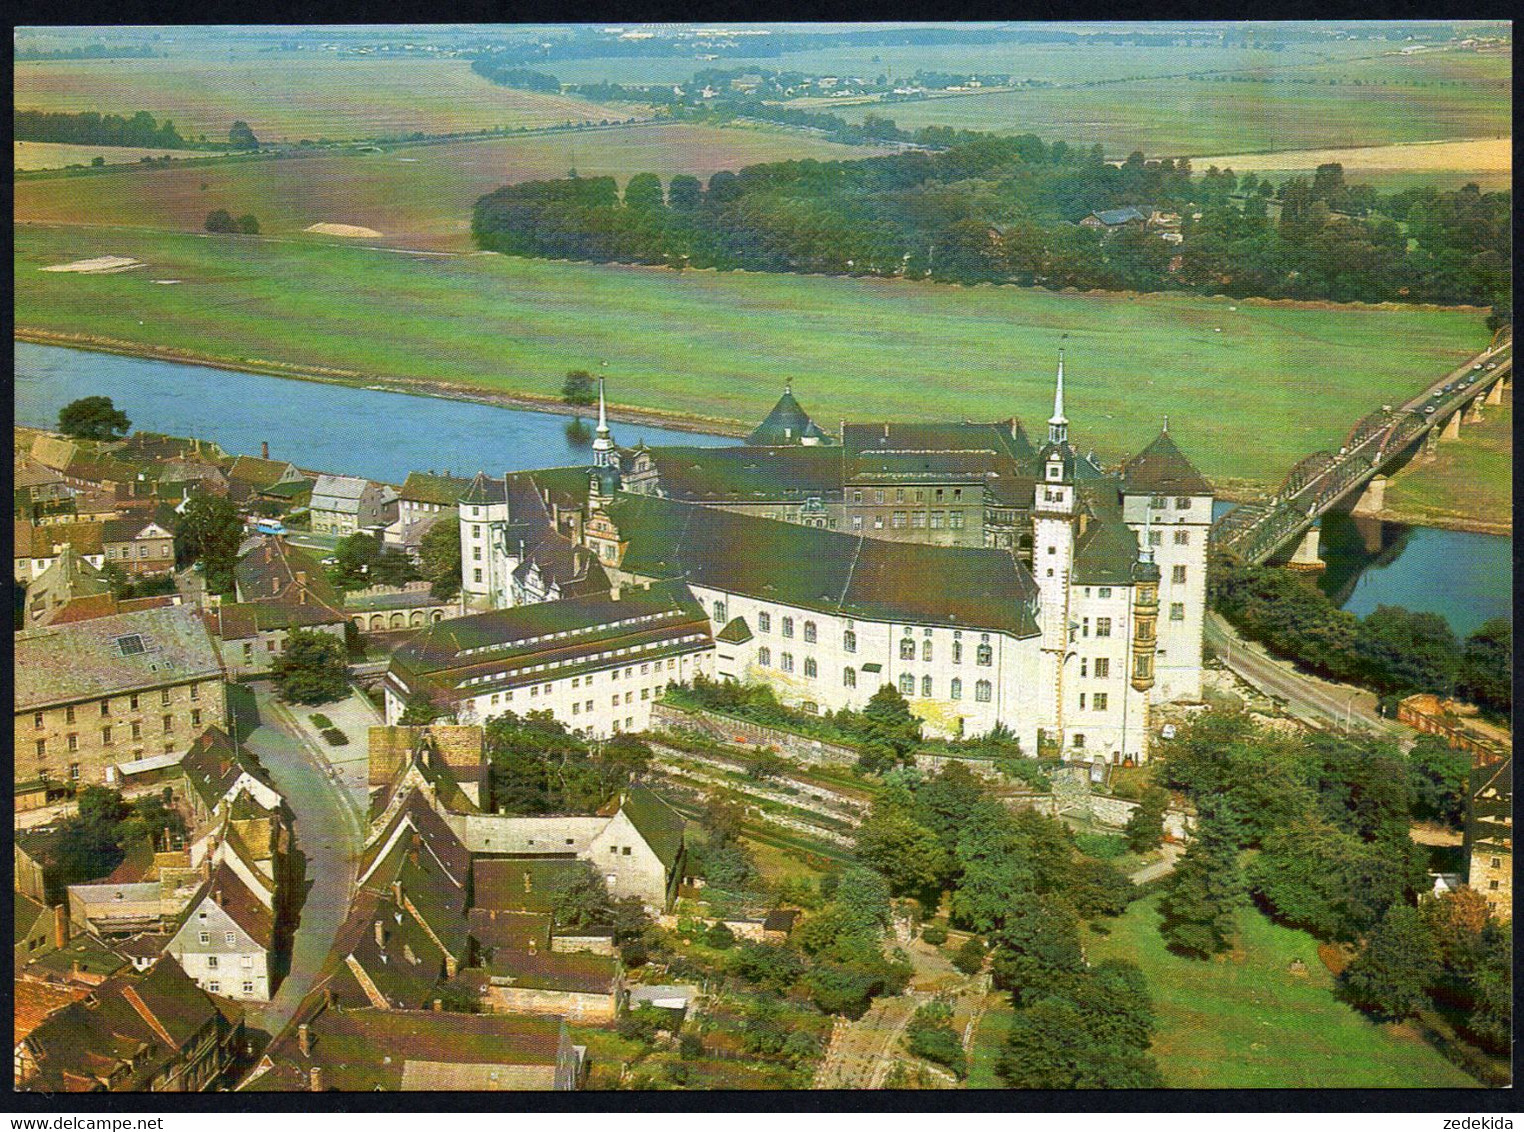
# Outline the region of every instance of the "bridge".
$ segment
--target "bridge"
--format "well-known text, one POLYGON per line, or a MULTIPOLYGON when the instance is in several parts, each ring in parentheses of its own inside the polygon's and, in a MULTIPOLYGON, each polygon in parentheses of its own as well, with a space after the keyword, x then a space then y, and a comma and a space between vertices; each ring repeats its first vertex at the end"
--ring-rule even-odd
POLYGON ((1496 335, 1488 348, 1405 404, 1381 406, 1356 423, 1337 452, 1318 451, 1300 460, 1268 502, 1241 505, 1224 514, 1211 528, 1212 545, 1248 564, 1262 564, 1296 544, 1290 566, 1318 569, 1318 522, 1325 513, 1353 502, 1353 514, 1375 514, 1383 508, 1387 473, 1405 461, 1421 445, 1431 454, 1439 439, 1459 439, 1462 424, 1481 421, 1483 404, 1500 405, 1504 391, 1511 387, 1511 335, 1505 330, 1496 335))

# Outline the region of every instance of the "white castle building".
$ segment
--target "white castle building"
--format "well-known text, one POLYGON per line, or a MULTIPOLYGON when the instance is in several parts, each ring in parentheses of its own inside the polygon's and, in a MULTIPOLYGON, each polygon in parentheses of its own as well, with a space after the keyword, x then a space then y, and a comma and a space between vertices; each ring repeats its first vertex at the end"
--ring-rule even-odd
POLYGON ((898 687, 932 735, 973 737, 1003 725, 1030 751, 1117 762, 1146 759, 1153 705, 1199 699, 1212 488, 1176 447, 1166 427, 1141 453, 1110 471, 1070 442, 1062 354, 1045 444, 1033 446, 1016 420, 992 423, 846 425, 836 438, 811 423, 788 390, 748 444, 725 449, 617 447, 608 426, 602 387, 592 467, 477 477, 460 502, 464 592, 481 614, 429 628, 399 653, 387 686, 389 722, 419 690, 471 718, 543 706, 593 735, 643 726, 668 670, 769 683, 783 702, 810 711, 861 708, 882 684, 898 687), (660 652, 663 670, 625 711, 630 676, 640 681, 642 650, 660 652), (650 642, 609 611, 622 596, 652 621, 650 642), (550 603, 567 616, 548 619, 532 607, 550 603))

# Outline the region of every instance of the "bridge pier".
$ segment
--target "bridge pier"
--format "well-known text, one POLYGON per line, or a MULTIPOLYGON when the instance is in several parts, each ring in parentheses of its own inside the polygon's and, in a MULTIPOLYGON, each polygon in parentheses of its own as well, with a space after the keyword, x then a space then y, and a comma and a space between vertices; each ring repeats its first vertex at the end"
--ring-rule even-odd
POLYGON ((1320 528, 1315 524, 1307 530, 1299 544, 1296 551, 1287 564, 1288 569, 1304 572, 1318 572, 1326 569, 1326 565, 1319 557, 1320 528))
POLYGON ((1468 424, 1480 423, 1484 420, 1481 409, 1483 401, 1483 396, 1478 396, 1468 403, 1464 410, 1464 422, 1468 424))
POLYGON ((1485 400, 1486 404, 1494 406, 1501 405, 1503 399, 1504 383, 1504 379, 1500 379, 1491 385, 1486 395, 1485 400))
POLYGON ((1378 514, 1384 507, 1384 493, 1389 477, 1378 473, 1369 480, 1350 512, 1356 516, 1366 516, 1378 514))
POLYGON ((1456 440, 1460 439, 1461 411, 1458 410, 1451 414, 1439 431, 1441 440, 1456 440))

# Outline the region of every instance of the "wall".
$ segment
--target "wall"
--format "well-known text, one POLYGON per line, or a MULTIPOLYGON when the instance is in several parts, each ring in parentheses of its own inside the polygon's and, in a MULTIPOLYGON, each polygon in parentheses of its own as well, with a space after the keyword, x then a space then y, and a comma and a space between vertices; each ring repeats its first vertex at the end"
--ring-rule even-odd
POLYGON ((560 1015, 570 1022, 601 1023, 614 1021, 617 1013, 618 995, 491 985, 483 989, 482 1004, 490 1013, 519 1013, 560 1015))

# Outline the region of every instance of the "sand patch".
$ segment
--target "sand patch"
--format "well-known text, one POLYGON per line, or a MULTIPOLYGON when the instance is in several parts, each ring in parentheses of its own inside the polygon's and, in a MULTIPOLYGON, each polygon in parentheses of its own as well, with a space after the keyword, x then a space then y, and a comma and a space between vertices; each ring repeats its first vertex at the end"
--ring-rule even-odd
POLYGON ((183 281, 176 279, 157 279, 155 280, 151 280, 152 283, 158 285, 178 285, 183 281))
POLYGON ((103 256, 74 261, 70 263, 43 267, 41 271, 98 274, 124 271, 143 266, 142 262, 129 257, 115 256, 103 256))
POLYGON ((375 230, 359 226, 324 222, 308 226, 303 230, 310 233, 349 238, 380 238, 383 234, 375 230))

